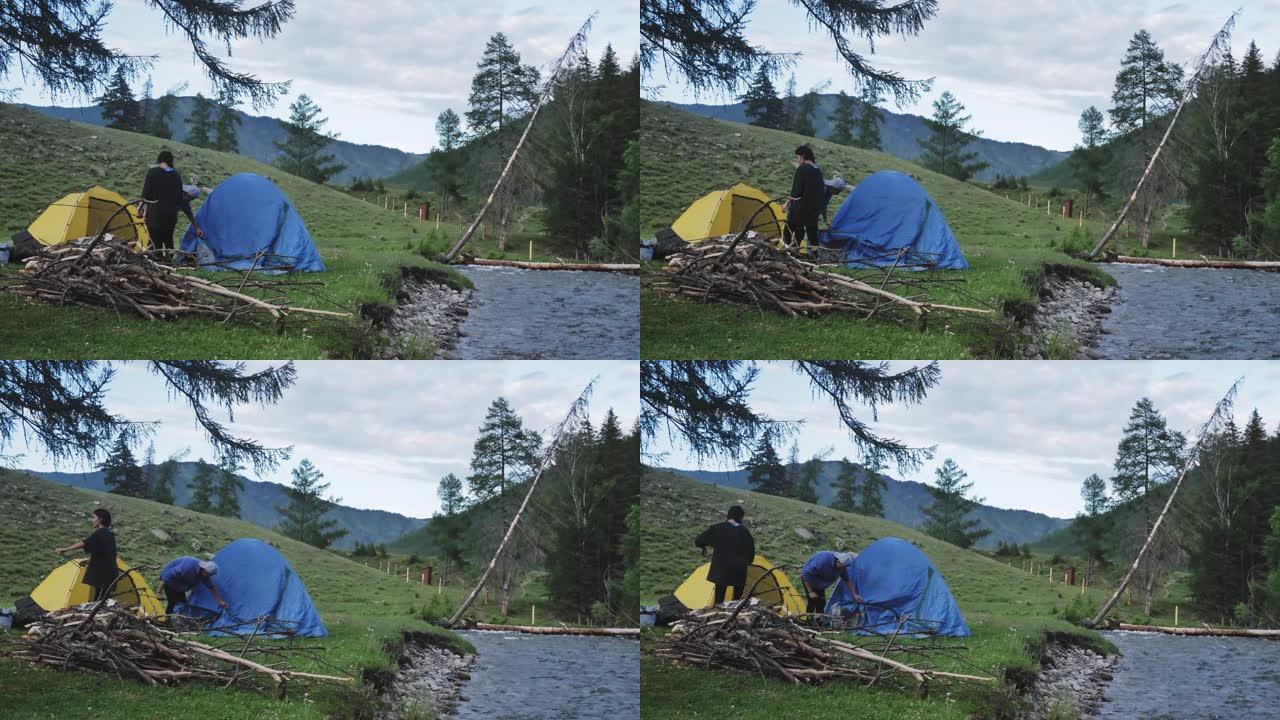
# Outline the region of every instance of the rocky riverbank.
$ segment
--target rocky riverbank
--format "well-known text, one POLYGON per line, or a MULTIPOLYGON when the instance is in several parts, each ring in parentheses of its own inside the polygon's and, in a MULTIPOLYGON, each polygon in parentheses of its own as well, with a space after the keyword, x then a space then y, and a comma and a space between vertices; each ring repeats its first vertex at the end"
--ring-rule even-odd
POLYGON ((383 691, 383 698, 389 710, 380 720, 408 720, 412 718, 445 716, 451 714, 458 703, 465 699, 460 692, 470 678, 469 668, 475 659, 475 654, 457 654, 454 650, 432 643, 429 639, 411 634, 405 639, 403 649, 398 659, 399 669, 383 691))
POLYGON ((1090 717, 1107 700, 1105 692, 1113 677, 1114 670, 1120 659, 1118 655, 1107 656, 1074 643, 1050 640, 1041 659, 1041 670, 1024 696, 1033 708, 1026 716, 1026 720, 1045 720, 1064 717, 1090 717))
POLYGON ((454 287, 437 274, 421 268, 403 268, 396 296, 396 306, 384 322, 382 330, 385 341, 384 358, 418 358, 428 355, 438 359, 453 359, 452 351, 460 335, 458 327, 467 314, 473 291, 454 287))
POLYGON ((1041 288, 1039 306, 1026 325, 1032 339, 1024 353, 1028 359, 1099 359, 1103 356, 1095 349, 1103 331, 1103 320, 1111 311, 1111 304, 1115 297, 1116 287, 1101 288, 1089 282, 1068 276, 1049 275, 1041 288))

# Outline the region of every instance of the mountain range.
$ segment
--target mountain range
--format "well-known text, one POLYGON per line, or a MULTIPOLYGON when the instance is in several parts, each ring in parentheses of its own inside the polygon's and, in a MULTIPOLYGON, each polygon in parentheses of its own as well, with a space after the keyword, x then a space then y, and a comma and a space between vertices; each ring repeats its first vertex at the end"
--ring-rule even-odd
MULTIPOLYGON (((1068 152, 1056 151, 1025 143, 1007 142, 979 138, 968 148, 991 166, 976 175, 975 179, 982 181, 993 180, 997 175, 1018 177, 1031 175, 1060 163, 1069 156, 1068 152)), ((883 152, 911 161, 916 161, 922 152, 917 140, 928 138, 930 132, 921 116, 894 112, 881 107, 883 115, 881 130, 883 152)), ((667 105, 700 115, 740 123, 748 123, 744 103, 720 104, 684 104, 668 102, 667 105)), ((818 107, 813 117, 817 138, 824 139, 830 137, 832 124, 828 116, 834 111, 838 96, 830 94, 819 95, 818 107)), ((861 111, 862 103, 855 99, 855 118, 861 111)), ((790 161, 789 157, 779 161, 790 161)))
MULTIPOLYGON (((983 526, 992 533, 977 543, 978 548, 993 549, 1001 542, 1021 544, 1032 543, 1069 526, 1072 521, 1025 510, 1001 508, 980 504, 968 517, 981 520, 983 526)), ((931 504, 932 500, 927 485, 913 481, 902 481, 880 473, 887 486, 882 498, 885 510, 883 518, 911 528, 918 528, 923 524, 924 515, 920 508, 931 504)), ((750 489, 747 482, 747 472, 743 470, 713 471, 663 468, 668 472, 688 477, 702 482, 740 490, 750 489)), ((830 507, 836 493, 833 483, 839 472, 840 462, 828 461, 822 463, 816 487, 819 504, 830 507)), ((866 476, 866 470, 855 463, 856 474, 860 484, 866 476)))
MULTIPOLYGON (((427 156, 382 146, 351 143, 338 139, 325 149, 346 167, 334 177, 332 182, 346 184, 356 177, 384 178, 416 165, 427 156)), ((240 154, 271 165, 280 153, 274 142, 284 140, 285 134, 277 118, 251 115, 235 109, 241 120, 237 136, 240 154)), ((106 125, 99 106, 73 107, 24 105, 29 108, 49 116, 100 126, 106 125)), ((175 141, 185 142, 189 135, 186 120, 194 105, 195 97, 179 96, 169 124, 173 131, 175 141)), ((142 158, 139 162, 149 162, 155 158, 142 158)), ((164 142, 157 137, 157 146, 164 142)))
MULTIPOLYGON (((356 543, 390 543, 426 525, 426 520, 380 510, 361 509, 338 505, 325 518, 337 519, 339 527, 347 530, 348 534, 333 544, 336 549, 352 550, 356 543)), ((287 505, 288 499, 285 486, 275 483, 252 480, 239 475, 244 482, 244 489, 240 494, 240 519, 270 529, 274 529, 281 518, 276 508, 287 505)), ((32 475, 48 480, 81 488, 100 491, 106 491, 102 471, 79 473, 27 471, 32 475)), ((198 467, 196 462, 182 462, 175 472, 174 491, 176 505, 184 507, 191 502, 190 481, 198 467)))

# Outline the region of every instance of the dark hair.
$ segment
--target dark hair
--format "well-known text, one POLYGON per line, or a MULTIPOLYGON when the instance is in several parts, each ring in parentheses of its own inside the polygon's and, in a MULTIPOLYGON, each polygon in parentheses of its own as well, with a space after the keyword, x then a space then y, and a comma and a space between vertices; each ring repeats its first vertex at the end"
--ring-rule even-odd
POLYGON ((111 513, 106 509, 100 508, 94 510, 92 514, 98 517, 101 523, 105 527, 110 527, 112 523, 111 513))
POLYGON ((161 150, 157 158, 157 163, 164 163, 173 168, 174 162, 174 157, 171 151, 165 149, 161 150))
POLYGON ((815 161, 815 156, 813 150, 808 144, 797 147, 794 154, 800 156, 809 161, 815 161))
POLYGON ((728 509, 727 516, 730 519, 739 522, 741 522, 745 514, 744 509, 738 505, 733 505, 728 509))

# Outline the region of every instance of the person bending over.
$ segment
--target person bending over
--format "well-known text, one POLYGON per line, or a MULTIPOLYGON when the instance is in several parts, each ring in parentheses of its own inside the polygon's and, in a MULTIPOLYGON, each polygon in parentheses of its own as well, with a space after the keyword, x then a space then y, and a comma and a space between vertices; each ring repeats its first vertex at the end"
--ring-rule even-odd
POLYGON ((857 602, 863 602, 852 581, 845 574, 845 570, 852 564, 855 554, 845 552, 819 551, 810 557, 801 570, 801 579, 806 591, 807 601, 806 613, 824 613, 826 604, 826 590, 835 583, 843 579, 847 586, 850 596, 857 602))
POLYGON ((177 605, 186 602, 187 593, 199 583, 207 587, 219 606, 225 610, 229 604, 221 597, 211 579, 218 573, 218 565, 211 561, 203 561, 191 556, 182 556, 171 561, 161 570, 161 580, 167 603, 166 614, 173 613, 177 605))

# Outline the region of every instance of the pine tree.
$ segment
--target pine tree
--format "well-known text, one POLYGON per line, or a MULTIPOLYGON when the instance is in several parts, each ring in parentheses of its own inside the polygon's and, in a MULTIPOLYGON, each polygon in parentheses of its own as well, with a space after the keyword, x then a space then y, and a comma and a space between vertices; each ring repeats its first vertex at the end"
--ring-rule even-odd
POLYGON ((196 462, 196 469, 189 485, 192 496, 191 500, 187 507, 193 511, 210 514, 216 514, 216 507, 214 499, 216 491, 214 475, 216 470, 215 466, 201 459, 196 462))
POLYGON ((465 529, 465 519, 461 514, 466 508, 466 500, 463 491, 463 481, 451 472, 442 478, 438 483, 437 494, 441 502, 441 510, 430 521, 428 529, 436 547, 444 563, 443 576, 444 581, 448 580, 451 570, 457 571, 463 565, 465 545, 463 539, 465 529))
MULTIPOLYGON (((465 114, 472 133, 477 136, 495 132, 501 134, 509 119, 523 115, 531 110, 537 96, 538 72, 534 67, 522 64, 520 56, 504 33, 498 32, 489 38, 473 79, 469 99, 470 110, 465 114)), ((505 160, 505 152, 499 151, 500 157, 505 160)))
POLYGON ((149 442, 145 452, 141 471, 143 479, 143 486, 146 488, 143 496, 150 499, 154 498, 157 469, 154 442, 149 442))
POLYGON ((966 128, 972 116, 962 114, 965 107, 947 90, 933 104, 934 116, 923 120, 931 132, 930 137, 916 142, 924 149, 917 162, 928 168, 961 181, 966 181, 990 165, 985 162, 976 160, 977 152, 964 152, 966 148, 979 137, 981 133, 966 128))
POLYGON ((747 482, 754 491, 784 497, 787 493, 787 473, 773 445, 772 438, 768 432, 760 437, 756 450, 743 466, 743 470, 747 472, 747 482))
POLYGON ((854 144, 854 100, 842 89, 837 96, 835 106, 832 112, 827 118, 833 130, 827 140, 839 144, 850 145, 854 144))
POLYGON ((147 131, 151 135, 165 139, 171 139, 173 135, 170 118, 176 108, 177 98, 172 92, 166 92, 160 98, 156 100, 151 119, 151 123, 147 131))
POLYGON ((861 486, 858 506, 856 511, 860 514, 873 517, 883 517, 885 509, 883 500, 883 496, 887 489, 887 483, 882 473, 886 466, 884 452, 878 448, 872 448, 864 453, 863 464, 864 476, 861 486))
POLYGON ((153 501, 165 504, 173 505, 177 502, 174 493, 174 481, 178 465, 177 461, 171 458, 160 464, 157 469, 154 484, 151 489, 150 497, 153 501))
POLYGON ((783 110, 782 115, 783 121, 782 128, 792 132, 796 125, 798 104, 796 81, 794 73, 788 79, 782 99, 783 110))
POLYGON ((800 97, 795 106, 790 131, 808 137, 815 137, 817 132, 814 122, 814 116, 817 110, 821 97, 816 91, 810 90, 800 97))
POLYGON ((237 128, 243 122, 235 108, 236 102, 234 97, 225 93, 220 95, 216 104, 216 116, 213 123, 214 136, 211 148, 224 152, 239 153, 238 135, 237 128))
POLYGON ((785 108, 772 83, 767 67, 762 65, 743 96, 738 98, 744 105, 744 113, 749 120, 750 124, 767 128, 782 129, 786 121, 785 108))
POLYGON ((934 502, 929 506, 920 508, 926 517, 922 529, 928 535, 964 548, 972 547, 976 542, 990 534, 991 530, 980 527, 980 519, 964 519, 982 500, 978 498, 968 498, 974 483, 966 482, 967 474, 949 457, 936 471, 936 485, 928 488, 934 502))
POLYGON ((215 497, 216 505, 213 511, 218 516, 237 518, 240 516, 240 506, 239 495, 244 489, 244 483, 238 473, 244 470, 232 457, 228 456, 223 458, 218 467, 215 497))
POLYGON ((323 475, 308 459, 303 459, 291 473, 293 483, 285 490, 289 500, 288 506, 275 508, 282 518, 276 530, 289 537, 319 548, 328 548, 337 540, 347 535, 348 531, 339 527, 339 521, 334 518, 324 519, 325 515, 340 503, 340 498, 326 497, 330 484, 322 481, 323 475))
POLYGON ((1100 199, 1104 198, 1103 173, 1107 158, 1102 144, 1105 140, 1104 118, 1101 112, 1093 105, 1082 112, 1079 122, 1079 127, 1082 134, 1082 142, 1075 147, 1069 159, 1073 174, 1085 194, 1085 214, 1089 212, 1091 199, 1096 196, 1100 199))
POLYGON ((291 115, 289 121, 279 121, 285 133, 285 141, 273 143, 280 153, 275 162, 276 166, 287 172, 320 184, 326 183, 335 175, 345 169, 345 165, 336 162, 333 154, 323 154, 323 150, 338 138, 337 134, 322 130, 328 119, 320 116, 322 109, 303 93, 290 106, 291 115))
POLYGON ((856 134, 852 144, 860 148, 879 151, 883 149, 880 126, 883 122, 883 111, 878 107, 883 99, 874 85, 866 85, 862 88, 859 98, 861 109, 855 126, 856 134))
MULTIPOLYGON (((1274 251, 1280 251, 1280 133, 1272 141, 1266 155, 1267 163, 1262 174, 1262 183, 1265 205, 1260 223, 1263 242, 1274 251)), ((1280 70, 1274 70, 1275 75, 1280 76, 1280 70)))
POLYGON ((152 121, 154 110, 155 101, 153 95, 153 86, 151 78, 149 76, 144 83, 142 96, 139 101, 138 108, 137 122, 135 131, 140 132, 148 132, 152 126, 152 121))
POLYGON ((130 131, 140 131, 140 106, 133 94, 127 79, 125 68, 121 66, 116 71, 103 94, 96 99, 107 127, 130 131))
POLYGON ((804 502, 816 504, 818 502, 817 487, 822 466, 822 459, 818 455, 808 459, 801 465, 797 480, 791 491, 791 495, 794 499, 804 502))
POLYGON ((188 130, 187 143, 196 147, 209 148, 214 147, 212 138, 214 102, 198 92, 193 101, 192 109, 187 118, 188 130))
POLYGON ((857 506, 858 488, 856 466, 844 456, 840 461, 838 472, 833 484, 835 491, 835 497, 832 503, 832 508, 846 512, 855 512, 857 506))
POLYGON ((121 432, 112 449, 97 468, 103 473, 103 482, 110 493, 145 499, 148 495, 148 489, 142 470, 137 464, 130 448, 127 436, 121 432))
POLYGON ((441 198, 441 212, 447 212, 453 202, 462 198, 462 184, 459 176, 464 160, 461 154, 457 151, 461 144, 463 136, 460 117, 451 109, 447 109, 438 115, 435 125, 438 140, 436 148, 430 153, 428 161, 432 169, 432 175, 441 198))
POLYGON ((1076 516, 1071 528, 1079 543, 1087 563, 1084 583, 1094 584, 1093 576, 1096 565, 1105 561, 1106 552, 1112 546, 1109 541, 1110 527, 1109 518, 1105 513, 1108 508, 1105 480, 1095 473, 1087 477, 1083 482, 1081 492, 1084 503, 1084 511, 1076 516))
POLYGON ((800 482, 800 473, 801 467, 798 444, 793 443, 789 450, 784 466, 786 473, 786 481, 784 494, 788 497, 794 497, 800 482))

